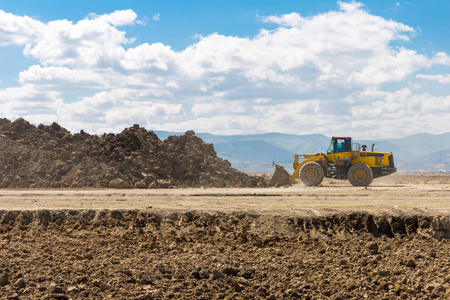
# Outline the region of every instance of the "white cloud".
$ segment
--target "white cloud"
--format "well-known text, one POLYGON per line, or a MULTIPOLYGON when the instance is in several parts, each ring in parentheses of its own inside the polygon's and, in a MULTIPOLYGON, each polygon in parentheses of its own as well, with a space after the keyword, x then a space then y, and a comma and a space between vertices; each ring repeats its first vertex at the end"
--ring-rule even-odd
POLYGON ((426 80, 436 81, 443 84, 449 84, 450 82, 450 74, 442 75, 441 74, 437 75, 429 75, 419 74, 418 73, 417 78, 427 79, 426 80))
POLYGON ((11 13, 7 13, 0 9, 0 46, 8 45, 13 44, 18 45, 22 45, 33 42, 38 38, 45 26, 44 24, 27 16, 16 16, 11 13))
POLYGON ((132 70, 155 69, 163 71, 168 71, 170 63, 172 65, 176 54, 171 50, 170 46, 166 46, 160 43, 155 43, 150 45, 146 43, 143 44, 136 47, 128 49, 119 59, 120 63, 125 69, 132 70))
POLYGON ((66 125, 68 129, 77 131, 78 124, 83 124, 82 128, 91 132, 98 133, 109 132, 107 124, 114 126, 114 128, 126 127, 136 123, 146 127, 151 122, 162 122, 175 120, 181 117, 184 113, 182 105, 168 103, 164 101, 143 101, 151 92, 146 92, 124 89, 116 89, 109 92, 100 92, 91 97, 85 97, 80 101, 70 103, 66 103, 59 101, 56 106, 57 111, 56 116, 69 116, 68 125, 66 125), (84 122, 87 120, 93 120, 93 122, 84 122))
POLYGON ((419 55, 416 51, 408 50, 402 47, 400 50, 393 53, 382 56, 373 57, 367 66, 359 72, 355 72, 352 77, 354 79, 363 83, 372 84, 381 84, 386 82, 401 81, 414 72, 425 66, 429 66, 430 64, 424 55, 419 55))
POLYGON ((130 9, 126 10, 116 11, 110 14, 107 14, 99 16, 93 15, 91 14, 90 16, 92 20, 98 20, 102 22, 108 23, 114 26, 117 26, 132 25, 136 22, 137 15, 135 12, 130 9))
MULTIPOLYGON (((127 11, 117 11, 113 13, 99 16, 93 15, 86 19, 79 21, 75 24, 71 21, 65 20, 60 20, 52 21, 46 24, 39 23, 38 31, 34 33, 32 41, 29 37, 24 50, 24 54, 39 59, 44 66, 52 65, 57 66, 82 67, 95 67, 112 66, 116 63, 118 58, 125 53, 122 45, 134 41, 125 37, 125 32, 117 30, 116 26, 131 24, 136 20, 136 14, 128 9, 127 11)), ((31 31, 34 26, 31 22, 27 22, 28 27, 24 26, 21 32, 26 32, 31 31)), ((20 20, 27 17, 16 17, 20 20)), ((30 35, 24 35, 23 40, 30 35)))
POLYGON ((440 75, 429 75, 419 74, 418 73, 417 78, 420 78, 428 80, 436 81, 440 83, 445 84, 450 83, 450 74, 444 75, 438 74, 440 75))
POLYGON ((442 52, 438 52, 431 60, 431 62, 434 64, 450 66, 450 56, 446 53, 442 52))
POLYGON ((414 50, 408 49, 408 42, 415 32, 410 26, 370 14, 360 2, 338 2, 338 10, 305 17, 295 12, 286 15, 259 17, 263 24, 273 23, 279 26, 272 30, 263 29, 254 37, 225 36, 219 33, 199 37, 198 41, 181 51, 174 51, 170 46, 159 43, 136 44, 119 26, 138 24, 136 13, 131 10, 118 11, 103 15, 92 14, 80 21, 59 20, 43 23, 28 17, 18 16, 0 11, 0 45, 24 45, 24 54, 39 60, 39 64, 32 65, 18 75, 20 87, 0 90, 1 113, 8 117, 25 116, 35 123, 55 121, 73 131, 85 130, 98 133, 120 130, 137 122, 150 129, 185 131, 191 129, 221 134, 268 132, 342 134, 360 135, 365 138, 389 135, 405 135, 420 131, 435 133, 450 131, 448 121, 450 107, 438 103, 449 103, 449 98, 432 95, 421 90, 423 80, 434 80, 448 84, 448 72, 441 73, 450 63, 449 55, 441 51, 430 58, 414 50), (435 66, 441 68, 433 75, 416 74, 426 69, 429 74, 435 66), (416 86, 413 92, 407 86, 416 86))
POLYGON ((408 88, 404 88, 395 92, 388 92, 376 91, 371 95, 366 93, 367 102, 355 105, 351 109, 351 114, 355 128, 359 123, 364 129, 364 133, 371 137, 376 137, 379 131, 384 131, 384 137, 396 137, 408 135, 412 133, 423 132, 441 133, 448 132, 449 128, 447 119, 450 115, 450 96, 446 96, 436 97, 429 94, 414 94, 408 88))
POLYGON ((160 13, 157 13, 153 15, 152 19, 155 21, 160 21, 160 13))
POLYGON ((252 116, 220 115, 216 115, 206 118, 199 118, 187 121, 174 123, 170 122, 163 124, 155 124, 149 125, 153 128, 160 130, 184 132, 187 128, 198 132, 213 132, 217 134, 227 135, 238 134, 244 134, 260 133, 259 128, 263 125, 263 121, 259 118, 256 118, 252 116))
POLYGON ((191 110, 194 114, 195 117, 207 117, 213 115, 241 115, 245 113, 250 111, 250 108, 246 105, 245 101, 239 100, 241 101, 227 101, 203 103, 198 103, 193 106, 191 110))
POLYGON ((272 16, 261 17, 261 21, 268 23, 275 23, 279 25, 286 26, 292 26, 290 27, 303 25, 305 20, 300 16, 300 14, 294 12, 292 13, 279 16, 272 15, 272 16))
POLYGON ((25 85, 28 84, 32 84, 39 89, 64 91, 68 89, 89 89, 110 88, 109 82, 104 80, 105 78, 104 74, 100 74, 86 69, 72 69, 65 67, 42 67, 38 65, 34 65, 19 74, 19 82, 25 85))

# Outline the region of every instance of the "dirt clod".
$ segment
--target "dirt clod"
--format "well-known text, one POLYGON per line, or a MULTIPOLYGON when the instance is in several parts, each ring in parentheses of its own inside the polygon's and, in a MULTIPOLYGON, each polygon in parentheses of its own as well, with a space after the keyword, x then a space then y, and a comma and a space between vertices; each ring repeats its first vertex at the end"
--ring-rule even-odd
POLYGON ((3 273, 5 274, 0 274, 0 286, 4 286, 8 284, 9 284, 9 278, 8 274, 3 273))
POLYGON ((408 267, 414 268, 415 266, 416 268, 416 263, 414 259, 409 259, 406 263, 405 265, 408 267))
POLYGON ((370 242, 366 244, 366 248, 368 249, 370 255, 374 255, 378 253, 378 248, 379 250, 378 244, 374 242, 370 242))

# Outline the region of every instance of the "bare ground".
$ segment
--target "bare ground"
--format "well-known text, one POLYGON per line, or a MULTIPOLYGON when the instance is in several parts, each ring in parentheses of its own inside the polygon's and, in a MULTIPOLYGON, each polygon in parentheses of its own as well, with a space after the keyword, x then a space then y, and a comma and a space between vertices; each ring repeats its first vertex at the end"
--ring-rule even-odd
POLYGON ((450 299, 450 175, 396 175, 375 180, 368 189, 353 187, 346 182, 331 180, 316 188, 308 188, 299 184, 286 188, 118 190, 106 189, 51 189, 0 190, 0 298, 8 299, 291 299, 450 299))
POLYGON ((306 187, 299 182, 290 187, 273 188, 200 188, 166 189, 31 189, 0 189, 0 209, 9 210, 70 209, 144 209, 178 211, 229 212, 237 211, 261 214, 288 215, 310 214, 317 215, 332 214, 345 211, 364 211, 376 213, 383 211, 405 210, 416 214, 421 212, 449 214, 450 208, 450 175, 395 175, 377 179, 368 187, 353 187, 346 181, 326 179, 320 187, 306 187))

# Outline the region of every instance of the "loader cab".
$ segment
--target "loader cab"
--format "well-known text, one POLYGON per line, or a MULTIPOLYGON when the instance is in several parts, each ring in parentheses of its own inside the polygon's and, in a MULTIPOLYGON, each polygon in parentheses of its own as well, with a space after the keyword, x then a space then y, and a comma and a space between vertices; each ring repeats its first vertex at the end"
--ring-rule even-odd
POLYGON ((332 139, 329 147, 327 151, 327 154, 339 153, 344 152, 351 152, 352 150, 351 137, 332 137, 332 139))

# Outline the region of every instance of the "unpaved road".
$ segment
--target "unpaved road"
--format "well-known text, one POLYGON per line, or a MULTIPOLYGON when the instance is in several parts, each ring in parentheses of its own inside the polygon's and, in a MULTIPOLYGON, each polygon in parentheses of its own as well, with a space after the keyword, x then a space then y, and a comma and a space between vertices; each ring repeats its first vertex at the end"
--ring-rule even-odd
POLYGON ((395 210, 405 210, 414 213, 424 212, 446 214, 450 213, 450 175, 396 175, 374 180, 373 184, 367 188, 351 186, 347 181, 325 180, 320 187, 306 187, 299 182, 288 188, 255 188, 161 189, 152 190, 128 189, 52 189, 48 190, 38 189, 30 189, 16 190, 4 189, 0 190, 0 210, 81 209, 141 209, 187 211, 191 210, 209 212, 229 212, 233 211, 254 212, 260 214, 280 214, 284 215, 299 214, 330 214, 347 211, 362 211, 375 212, 395 210))

